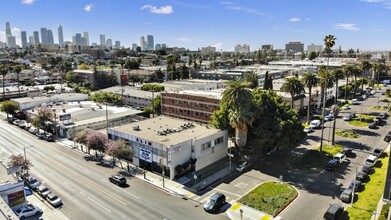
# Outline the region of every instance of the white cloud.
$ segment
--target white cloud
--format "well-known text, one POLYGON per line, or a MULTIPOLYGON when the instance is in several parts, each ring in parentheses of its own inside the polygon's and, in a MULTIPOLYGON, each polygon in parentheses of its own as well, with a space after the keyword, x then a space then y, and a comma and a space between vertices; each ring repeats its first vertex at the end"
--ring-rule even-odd
POLYGON ((21 3, 24 4, 33 4, 35 0, 22 0, 21 3))
POLYGON ((353 31, 358 31, 361 29, 357 27, 356 24, 344 23, 339 23, 334 25, 334 29, 339 29, 353 31))
POLYGON ((151 13, 160 14, 170 14, 174 12, 172 6, 168 5, 164 6, 162 6, 159 8, 155 7, 157 6, 149 5, 144 5, 141 9, 141 10, 148 9, 151 13))
POLYGON ((92 11, 93 5, 94 4, 87 4, 84 8, 84 10, 88 12, 92 11))
POLYGON ((233 3, 228 1, 222 1, 219 3, 226 5, 233 5, 233 3))
POLYGON ((264 16, 264 14, 263 13, 253 9, 249 8, 242 7, 238 6, 228 5, 227 6, 226 8, 232 10, 240 11, 245 12, 251 14, 259 15, 260 16, 264 16))
POLYGON ((289 19, 291 20, 289 21, 293 22, 297 22, 301 21, 301 18, 298 18, 294 17, 289 19))

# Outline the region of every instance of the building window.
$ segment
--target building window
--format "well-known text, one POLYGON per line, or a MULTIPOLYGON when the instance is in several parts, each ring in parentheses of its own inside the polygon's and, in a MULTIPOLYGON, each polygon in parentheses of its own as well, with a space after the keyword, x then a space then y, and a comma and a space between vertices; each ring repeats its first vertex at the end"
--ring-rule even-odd
POLYGON ((221 137, 214 140, 214 145, 217 145, 224 142, 224 137, 221 137))
POLYGON ((202 147, 202 151, 207 149, 211 147, 211 142, 209 142, 211 141, 207 142, 201 145, 202 147))

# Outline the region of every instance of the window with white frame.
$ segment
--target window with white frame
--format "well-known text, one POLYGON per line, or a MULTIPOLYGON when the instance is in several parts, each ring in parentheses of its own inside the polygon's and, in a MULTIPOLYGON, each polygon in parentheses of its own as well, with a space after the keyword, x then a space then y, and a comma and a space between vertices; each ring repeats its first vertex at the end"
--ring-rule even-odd
POLYGON ((207 149, 211 147, 211 141, 207 142, 201 145, 202 147, 202 151, 207 149))

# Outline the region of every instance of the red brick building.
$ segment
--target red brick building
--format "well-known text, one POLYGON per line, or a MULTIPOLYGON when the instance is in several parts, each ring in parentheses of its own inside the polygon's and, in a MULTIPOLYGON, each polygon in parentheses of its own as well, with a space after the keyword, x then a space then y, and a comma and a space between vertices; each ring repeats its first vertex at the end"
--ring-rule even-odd
POLYGON ((162 114, 168 116, 180 118, 192 121, 195 121, 203 123, 208 123, 213 112, 220 109, 219 103, 221 95, 221 93, 219 92, 203 91, 180 91, 174 92, 162 93, 162 114))

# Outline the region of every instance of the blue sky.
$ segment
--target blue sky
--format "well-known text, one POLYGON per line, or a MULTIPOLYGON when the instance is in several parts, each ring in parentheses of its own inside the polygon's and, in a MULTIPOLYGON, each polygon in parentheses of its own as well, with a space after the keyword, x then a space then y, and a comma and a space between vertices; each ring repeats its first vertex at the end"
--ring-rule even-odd
POLYGON ((60 23, 63 27, 65 40, 70 40, 75 33, 89 32, 90 42, 99 42, 99 34, 105 34, 107 39, 120 40, 122 45, 129 47, 133 43, 139 44, 139 36, 153 35, 156 43, 165 43, 169 46, 183 47, 193 49, 208 46, 215 46, 220 50, 232 50, 236 44, 249 44, 251 51, 258 49, 263 44, 273 44, 276 49, 284 48, 285 43, 292 41, 300 41, 304 43, 306 48, 310 43, 321 44, 325 35, 331 34, 336 36, 336 47, 340 46, 344 49, 353 48, 363 50, 391 50, 391 0, 225 0, 221 1, 209 0, 2 0, 0 11, 0 41, 4 41, 5 24, 8 20, 19 43, 20 31, 27 31, 28 36, 43 26, 53 30, 55 42, 58 43, 57 28, 60 23))

